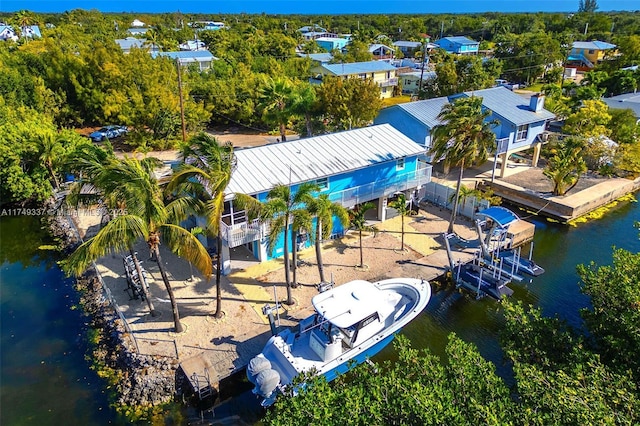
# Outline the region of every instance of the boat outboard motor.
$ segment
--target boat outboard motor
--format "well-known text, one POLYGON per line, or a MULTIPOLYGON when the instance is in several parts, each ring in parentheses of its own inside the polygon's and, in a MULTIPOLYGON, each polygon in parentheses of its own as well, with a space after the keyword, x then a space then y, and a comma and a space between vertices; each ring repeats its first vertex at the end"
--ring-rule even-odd
POLYGON ((252 384, 256 385, 256 376, 263 371, 271 369, 271 364, 269 360, 261 355, 259 355, 251 359, 247 367, 247 377, 252 384))
POLYGON ((265 398, 269 398, 277 388, 280 382, 280 375, 276 370, 272 369, 268 369, 261 372, 256 376, 256 382, 255 387, 253 392, 265 398))

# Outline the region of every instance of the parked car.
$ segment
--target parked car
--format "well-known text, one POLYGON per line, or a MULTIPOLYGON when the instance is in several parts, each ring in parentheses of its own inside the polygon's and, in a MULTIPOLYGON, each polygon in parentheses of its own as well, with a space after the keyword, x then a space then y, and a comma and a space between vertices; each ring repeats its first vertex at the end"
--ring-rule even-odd
POLYGON ((109 125, 91 133, 89 136, 94 142, 98 142, 102 141, 106 139, 113 139, 122 136, 128 132, 127 126, 109 125))

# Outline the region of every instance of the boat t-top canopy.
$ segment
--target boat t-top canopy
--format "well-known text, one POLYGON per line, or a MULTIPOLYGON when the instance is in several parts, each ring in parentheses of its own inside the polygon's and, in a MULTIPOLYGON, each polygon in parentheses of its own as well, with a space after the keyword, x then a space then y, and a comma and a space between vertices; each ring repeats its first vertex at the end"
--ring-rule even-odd
POLYGON ((355 280, 339 286, 330 291, 316 295, 312 299, 313 308, 328 321, 341 328, 346 328, 353 325, 377 311, 378 306, 384 298, 380 296, 381 290, 367 281, 363 280, 355 280))
POLYGON ((503 207, 497 206, 493 206, 478 212, 476 214, 478 217, 491 219, 493 222, 501 228, 506 229, 513 223, 518 221, 519 219, 517 215, 508 209, 503 207))

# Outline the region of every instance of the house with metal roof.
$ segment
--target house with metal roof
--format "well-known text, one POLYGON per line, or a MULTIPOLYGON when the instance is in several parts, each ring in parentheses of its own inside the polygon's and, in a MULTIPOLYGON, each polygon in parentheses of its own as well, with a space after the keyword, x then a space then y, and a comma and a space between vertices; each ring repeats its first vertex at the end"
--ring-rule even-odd
MULTIPOLYGON (((424 156, 425 148, 414 142, 390 125, 384 124, 331 134, 236 150, 235 155, 237 165, 227 189, 226 208, 222 220, 221 232, 224 240, 222 256, 225 273, 230 270, 229 249, 245 245, 258 260, 262 261, 283 255, 284 233, 271 251, 267 248, 268 226, 257 221, 250 221, 244 212, 234 210, 233 199, 235 194, 240 193, 250 195, 262 202, 266 201, 268 192, 277 184, 290 185, 293 194, 302 183, 313 182, 321 188, 319 194, 327 194, 330 200, 347 208, 371 201, 377 206, 374 212, 378 220, 385 220, 387 213, 387 199, 400 192, 406 193, 408 200, 414 192, 430 181, 431 169, 424 156)), ((346 231, 336 219, 333 230, 334 234, 341 235, 346 231)), ((303 236, 299 242, 301 247, 311 242, 303 236)))
POLYGON ((327 64, 333 59, 333 55, 327 52, 323 53, 304 53, 300 52, 296 54, 302 58, 309 58, 312 62, 313 65, 327 64))
POLYGON ((640 121, 640 93, 628 93, 615 96, 608 98, 602 98, 601 100, 606 103, 609 107, 615 109, 630 109, 640 121))
POLYGON ((129 54, 133 48, 143 49, 147 49, 151 52, 155 52, 159 51, 158 46, 154 45, 147 44, 147 40, 142 38, 131 37, 127 37, 124 39, 116 39, 115 41, 121 49, 124 54, 129 54))
POLYGON ((373 59, 377 60, 388 59, 394 59, 394 49, 391 48, 383 44, 370 44, 368 51, 373 55, 373 59))
POLYGON ((596 41, 579 41, 573 42, 571 50, 567 59, 567 66, 571 67, 572 64, 578 68, 584 68, 589 69, 594 67, 598 63, 603 61, 606 54, 615 51, 616 45, 610 43, 594 40, 596 41))
POLYGON ((341 50, 349 44, 349 40, 344 38, 334 37, 326 37, 322 36, 324 37, 319 37, 314 40, 320 47, 328 52, 335 50, 341 50))
POLYGON ((202 71, 210 69, 212 66, 213 61, 217 59, 207 50, 200 50, 196 51, 185 51, 163 52, 152 52, 152 58, 162 57, 166 57, 178 62, 182 66, 188 67, 195 64, 199 70, 202 71))
POLYGON ((372 79, 380 88, 382 98, 390 98, 393 94, 394 88, 398 85, 397 70, 395 67, 383 61, 369 61, 365 62, 346 63, 336 64, 321 64, 310 69, 313 75, 322 77, 330 75, 346 78, 351 78, 372 79))
POLYGON ((428 80, 437 78, 437 75, 435 71, 423 70, 417 69, 412 71, 402 72, 398 72, 398 76, 399 80, 402 84, 402 94, 418 94, 422 85, 428 80))
POLYGON ((422 43, 415 41, 410 41, 400 40, 393 42, 393 46, 397 48, 402 52, 405 57, 413 57, 416 51, 422 50, 422 43))
POLYGON ((374 124, 389 123, 398 129, 412 140, 424 146, 428 149, 432 146, 431 141, 431 130, 442 122, 437 118, 444 105, 462 97, 469 97, 474 96, 482 98, 483 107, 491 111, 488 120, 499 122, 492 129, 496 136, 497 149, 496 154, 502 158, 500 177, 504 176, 508 156, 534 147, 534 167, 538 160, 541 146, 547 140, 545 131, 547 122, 555 118, 554 114, 544 109, 544 95, 535 94, 528 99, 503 87, 495 87, 471 92, 466 92, 450 96, 395 105, 390 107, 384 108, 374 120, 374 124))
POLYGON ((450 53, 459 54, 477 54, 479 49, 479 42, 475 41, 463 36, 457 36, 455 37, 445 37, 434 42, 438 47, 450 53))

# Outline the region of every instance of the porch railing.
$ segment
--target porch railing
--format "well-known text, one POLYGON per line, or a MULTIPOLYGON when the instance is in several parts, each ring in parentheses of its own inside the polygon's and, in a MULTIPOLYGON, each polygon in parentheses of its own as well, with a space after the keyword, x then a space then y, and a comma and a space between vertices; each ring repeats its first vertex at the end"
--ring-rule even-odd
MULTIPOLYGON (((328 198, 333 202, 337 202, 346 208, 352 208, 357 204, 393 194, 397 192, 409 190, 428 183, 431 181, 431 174, 432 168, 430 165, 421 168, 415 171, 399 175, 393 178, 382 180, 368 184, 354 187, 342 191, 331 193, 328 198)), ((221 232, 223 237, 227 242, 230 248, 236 247, 253 241, 260 240, 269 234, 269 223, 261 223, 258 219, 248 222, 236 223, 232 225, 228 225, 222 221, 221 226, 221 232)))
POLYGON ((418 170, 397 176, 395 178, 385 179, 368 184, 354 187, 341 191, 330 194, 329 197, 331 201, 336 202, 347 208, 351 208, 360 203, 396 193, 396 192, 408 190, 425 184, 431 181, 431 175, 432 167, 428 166, 418 170))

